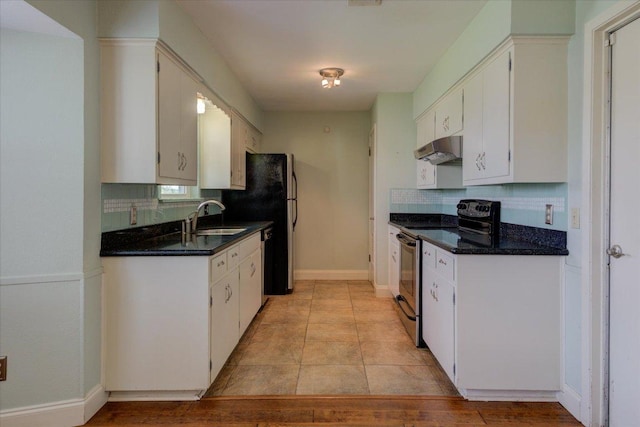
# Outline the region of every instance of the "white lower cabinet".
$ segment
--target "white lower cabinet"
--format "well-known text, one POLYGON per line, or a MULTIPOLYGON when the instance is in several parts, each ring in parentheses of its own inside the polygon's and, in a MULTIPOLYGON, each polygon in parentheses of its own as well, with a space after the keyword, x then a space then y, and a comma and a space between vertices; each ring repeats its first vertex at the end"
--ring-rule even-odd
POLYGON ((400 247, 396 235, 401 231, 393 226, 388 226, 388 239, 389 257, 388 264, 389 272, 388 270, 389 289, 394 297, 399 294, 400 266, 399 262, 400 260, 400 247))
POLYGON ((240 337, 261 306, 262 267, 259 232, 213 256, 148 256, 106 257, 102 258, 104 270, 105 368, 105 389, 118 399, 127 400, 171 399, 180 400, 195 399, 210 386, 238 342, 240 337))
POLYGON ((240 302, 239 323, 239 332, 241 336, 244 333, 258 311, 262 304, 262 253, 260 249, 260 240, 259 234, 255 240, 249 239, 241 245, 241 254, 245 251, 254 250, 248 256, 244 257, 240 264, 239 269, 240 288, 239 293, 240 302))
POLYGON ((238 323, 240 308, 239 299, 240 301, 240 287, 239 276, 236 269, 228 274, 211 286, 210 347, 211 362, 210 383, 212 383, 224 365, 227 359, 234 349, 239 340, 240 334, 238 323))
POLYGON ((442 367, 462 395, 470 400, 553 400, 561 385, 561 284, 563 257, 557 256, 475 255, 454 255, 423 241, 423 266, 422 295, 423 313, 423 338, 442 367))

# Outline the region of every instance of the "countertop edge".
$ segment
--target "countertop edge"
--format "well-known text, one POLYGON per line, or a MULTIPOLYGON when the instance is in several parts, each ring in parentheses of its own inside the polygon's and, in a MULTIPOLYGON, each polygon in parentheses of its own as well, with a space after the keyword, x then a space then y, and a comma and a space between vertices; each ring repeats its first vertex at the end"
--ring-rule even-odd
MULTIPOLYGON (((456 255, 498 255, 521 256, 565 256, 569 255, 568 249, 549 245, 544 245, 537 242, 522 239, 523 243, 529 246, 533 245, 536 247, 518 248, 494 248, 477 246, 477 248, 459 248, 453 247, 436 239, 430 238, 419 233, 415 233, 415 229, 407 227, 407 223, 400 223, 390 219, 387 223, 420 239, 436 246, 456 255)), ((529 230, 536 229, 536 227, 522 226, 503 223, 502 225, 507 229, 511 229, 520 227, 529 230)), ((447 223, 439 227, 435 226, 429 228, 435 230, 450 230, 455 227, 447 223)), ((543 232, 549 232, 545 229, 539 229, 543 232)), ((520 239, 514 239, 515 242, 520 239)))
MULTIPOLYGON (((193 249, 175 250, 159 249, 151 247, 149 249, 139 248, 117 248, 101 249, 100 253, 100 257, 118 257, 163 256, 213 256, 244 240, 252 235, 261 231, 273 225, 273 221, 262 221, 258 223, 252 222, 245 231, 232 236, 227 236, 231 239, 210 249, 193 249)), ((246 223, 234 222, 232 226, 242 226, 247 225, 246 223)), ((173 232, 165 235, 178 234, 181 232, 173 232)))

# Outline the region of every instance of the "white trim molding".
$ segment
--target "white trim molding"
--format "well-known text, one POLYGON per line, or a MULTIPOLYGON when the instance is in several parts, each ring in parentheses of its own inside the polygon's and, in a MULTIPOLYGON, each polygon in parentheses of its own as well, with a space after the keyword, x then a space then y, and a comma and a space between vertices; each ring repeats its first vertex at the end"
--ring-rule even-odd
POLYGON ((582 251, 582 386, 579 421, 588 426, 598 426, 607 424, 606 376, 607 332, 607 277, 605 253, 606 237, 606 186, 608 182, 606 160, 607 138, 606 134, 607 118, 608 57, 605 47, 605 39, 608 33, 640 15, 640 1, 623 0, 614 4, 584 26, 584 71, 582 132, 582 187, 583 191, 581 211, 583 216, 582 251))
POLYGON ((82 425, 88 421, 107 401, 107 394, 101 385, 96 385, 84 399, 75 399, 0 411, 0 424, 4 427, 34 427, 38 426, 55 427, 67 427, 71 426, 82 425))
POLYGON ((294 270, 294 280, 361 280, 368 281, 368 270, 294 270))
POLYGON ((66 273, 59 273, 24 276, 18 276, 0 277, 0 286, 22 285, 29 284, 57 283, 62 282, 74 282, 88 279, 103 274, 103 267, 98 267, 83 273, 84 272, 66 273))
POLYGON ((562 391, 558 392, 557 397, 558 402, 573 415, 576 419, 580 419, 581 415, 581 409, 582 403, 580 394, 574 390, 565 383, 562 391))

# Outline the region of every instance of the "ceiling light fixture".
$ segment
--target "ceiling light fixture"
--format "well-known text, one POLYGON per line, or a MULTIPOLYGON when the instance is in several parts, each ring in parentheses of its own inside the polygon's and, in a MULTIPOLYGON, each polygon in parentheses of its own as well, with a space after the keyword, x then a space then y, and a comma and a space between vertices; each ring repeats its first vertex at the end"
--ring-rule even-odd
POLYGON ((340 68, 325 68, 318 71, 322 77, 321 84, 323 88, 331 88, 335 86, 340 86, 341 83, 340 78, 344 73, 344 70, 340 68))

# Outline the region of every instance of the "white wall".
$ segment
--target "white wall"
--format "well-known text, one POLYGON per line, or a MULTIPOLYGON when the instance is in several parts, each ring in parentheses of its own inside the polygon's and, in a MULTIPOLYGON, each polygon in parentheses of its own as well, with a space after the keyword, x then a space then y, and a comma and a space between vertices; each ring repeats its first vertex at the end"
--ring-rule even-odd
POLYGON ((387 227, 389 219, 390 189, 395 188, 416 188, 416 171, 415 160, 412 153, 416 145, 416 126, 412 116, 412 93, 384 93, 377 96, 372 113, 373 121, 376 127, 376 147, 375 206, 374 210, 375 226, 375 260, 376 264, 375 277, 375 285, 382 289, 388 287, 388 238, 387 227))
POLYGON ((266 112, 262 152, 294 154, 299 187, 299 213, 295 236, 295 267, 300 277, 329 278, 328 273, 337 272, 347 279, 357 273, 365 279, 368 266, 368 240, 367 229, 368 207, 368 136, 370 128, 370 116, 368 112, 312 113, 292 112, 266 112))

